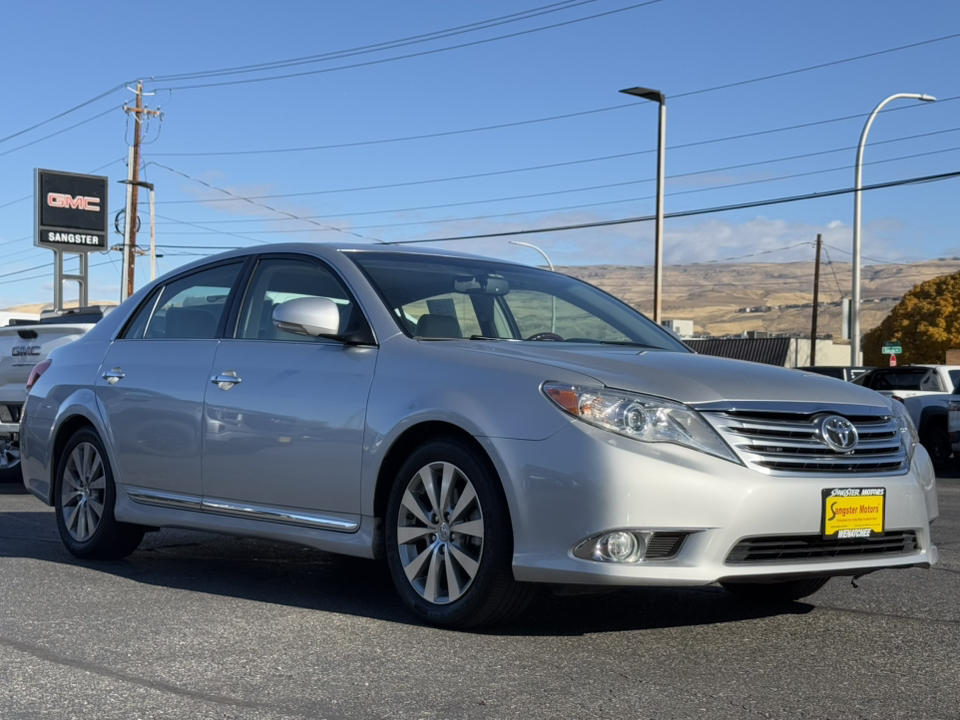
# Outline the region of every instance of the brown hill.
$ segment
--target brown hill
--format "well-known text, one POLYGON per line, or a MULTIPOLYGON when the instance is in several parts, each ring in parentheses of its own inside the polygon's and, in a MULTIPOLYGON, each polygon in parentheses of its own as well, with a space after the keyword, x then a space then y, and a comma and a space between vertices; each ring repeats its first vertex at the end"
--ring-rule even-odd
MULTIPOLYGON (((790 263, 696 264, 663 267, 662 318, 693 320, 696 332, 714 335, 739 334, 748 330, 809 334, 811 327, 814 265, 811 261, 790 263)), ((861 324, 863 333, 879 324, 905 293, 924 280, 960 271, 960 258, 941 258, 917 263, 861 266, 861 324)), ((558 267, 558 271, 587 281, 619 297, 648 315, 652 315, 653 267, 602 266, 558 267)), ((820 276, 818 332, 841 336, 841 297, 851 297, 852 267, 850 263, 822 263, 820 276)))

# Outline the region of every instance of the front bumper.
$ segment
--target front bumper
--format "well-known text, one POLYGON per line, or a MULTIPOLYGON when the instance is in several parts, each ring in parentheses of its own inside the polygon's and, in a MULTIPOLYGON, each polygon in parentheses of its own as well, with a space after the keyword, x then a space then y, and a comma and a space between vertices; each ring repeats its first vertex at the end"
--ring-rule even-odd
POLYGON ((0 436, 20 433, 20 422, 23 404, 22 402, 12 402, 0 400, 0 436))
POLYGON ((724 579, 767 579, 813 575, 857 575, 885 568, 929 566, 937 561, 937 551, 930 538, 929 523, 937 514, 935 479, 928 455, 918 446, 910 472, 897 476, 843 475, 799 477, 772 477, 740 465, 670 444, 644 444, 575 422, 544 442, 490 439, 492 454, 498 459, 513 519, 514 543, 513 573, 519 581, 605 585, 704 585, 724 579), (745 563, 728 559, 732 550, 742 539, 784 536, 820 536, 824 488, 884 487, 886 491, 885 531, 905 531, 916 536, 916 547, 901 553, 745 563), (620 564, 577 558, 572 551, 585 538, 616 529, 689 533, 678 553, 669 559, 620 564))

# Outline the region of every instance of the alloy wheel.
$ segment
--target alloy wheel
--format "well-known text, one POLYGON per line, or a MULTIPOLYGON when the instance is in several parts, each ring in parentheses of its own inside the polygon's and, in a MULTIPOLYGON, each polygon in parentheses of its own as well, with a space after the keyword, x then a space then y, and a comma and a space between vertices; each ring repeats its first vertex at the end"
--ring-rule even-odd
POLYGON ((61 488, 61 505, 64 524, 71 537, 78 542, 84 542, 90 539, 99 527, 104 510, 106 487, 106 475, 102 459, 96 447, 88 442, 82 442, 75 447, 70 454, 64 467, 61 488))
POLYGON ((484 546, 484 529, 482 509, 473 484, 459 468, 448 462, 435 462, 426 465, 415 474, 404 490, 398 513, 396 542, 403 571, 410 585, 425 601, 436 604, 449 604, 461 598, 477 577, 484 546))

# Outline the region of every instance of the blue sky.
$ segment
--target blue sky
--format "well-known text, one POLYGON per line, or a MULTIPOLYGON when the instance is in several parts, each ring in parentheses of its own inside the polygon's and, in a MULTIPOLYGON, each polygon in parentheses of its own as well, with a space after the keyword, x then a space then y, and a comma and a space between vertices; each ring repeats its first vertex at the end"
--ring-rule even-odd
MULTIPOLYGON (((6 74, 0 140, 0 307, 52 300, 52 252, 33 247, 33 168, 109 175, 111 216, 121 208, 131 121, 120 107, 134 97, 123 85, 141 78, 164 117, 146 125, 141 178, 156 184, 161 273, 220 248, 284 241, 406 241, 547 229, 653 215, 658 107, 617 92, 638 85, 660 89, 667 97, 666 213, 678 213, 849 188, 853 183, 856 148, 866 117, 880 101, 894 93, 929 93, 939 102, 895 101, 873 123, 864 160, 864 185, 960 171, 960 3, 950 0, 909 3, 893 0, 727 0, 593 0, 278 2, 100 2, 91 6, 55 1, 13 4, 5 12, 0 49, 6 74), (223 75, 195 73, 287 61, 297 63, 223 75), (50 122, 45 121, 106 92, 105 96, 50 122)), ((664 249, 665 264, 736 259, 773 261, 812 260, 815 235, 822 232, 832 261, 850 261, 853 196, 839 196, 666 219, 664 249)), ((959 178, 869 191, 863 195, 863 261, 905 261, 960 255, 959 178)), ((516 236, 541 247, 556 265, 653 264, 653 223, 636 223, 516 236)), ((90 299, 119 298, 120 253, 92 254, 90 299)), ((466 251, 540 264, 539 254, 498 237, 444 242, 466 251)), ((140 260, 137 287, 149 279, 149 265, 140 260)), ((145 201, 139 243, 149 242, 145 201)))

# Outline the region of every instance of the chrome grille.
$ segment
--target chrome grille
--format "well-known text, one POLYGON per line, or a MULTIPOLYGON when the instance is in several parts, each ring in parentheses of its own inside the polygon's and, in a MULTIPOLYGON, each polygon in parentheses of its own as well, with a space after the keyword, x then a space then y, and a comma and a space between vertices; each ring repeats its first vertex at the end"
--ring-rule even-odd
POLYGON ((899 423, 890 415, 847 415, 840 412, 737 411, 704 411, 703 415, 723 437, 747 466, 770 475, 854 475, 858 474, 889 475, 901 474, 907 471, 906 456, 901 440, 899 423), (838 452, 827 446, 818 436, 817 423, 826 415, 840 415, 853 423, 860 439, 852 452, 838 452))
POLYGON ((827 559, 843 559, 854 557, 885 555, 902 555, 915 553, 919 549, 915 531, 889 531, 882 535, 866 538, 844 539, 824 539, 818 535, 766 536, 743 539, 733 548, 726 559, 726 564, 773 563, 815 561, 827 559))

